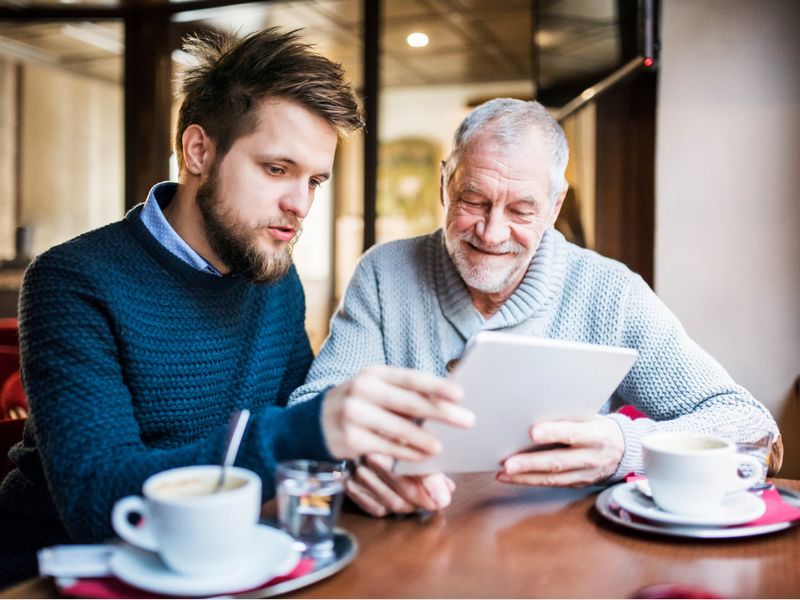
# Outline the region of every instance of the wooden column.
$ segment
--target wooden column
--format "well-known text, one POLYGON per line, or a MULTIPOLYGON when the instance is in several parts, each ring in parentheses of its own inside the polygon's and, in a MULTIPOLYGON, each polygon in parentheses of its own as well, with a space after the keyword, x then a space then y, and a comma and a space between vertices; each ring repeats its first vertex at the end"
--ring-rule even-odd
POLYGON ((380 69, 381 0, 363 0, 363 30, 364 34, 363 59, 363 100, 366 124, 364 135, 364 234, 363 247, 365 251, 376 243, 376 220, 377 186, 379 143, 379 115, 380 69))
POLYGON ((652 288, 653 282, 654 255, 655 197, 654 177, 655 167, 655 115, 657 72, 641 72, 601 97, 597 102, 595 241, 595 250, 603 255, 621 261, 644 278, 652 288))
POLYGON ((172 99, 171 78, 172 71, 171 58, 169 13, 156 7, 141 7, 128 13, 125 20, 125 200, 126 210, 144 201, 150 188, 155 184, 169 177, 169 158, 171 154, 170 135, 170 112, 172 99))
POLYGON ((531 78, 533 85, 533 100, 537 100, 539 96, 540 86, 540 48, 537 41, 537 36, 540 26, 540 4, 539 0, 531 0, 531 78))
MULTIPOLYGON (((655 190, 655 130, 657 87, 657 71, 645 70, 637 73, 598 98, 596 105, 596 191, 595 214, 595 248, 599 253, 622 262, 642 276, 649 285, 653 287, 654 267, 655 190)), ((642 24, 637 0, 618 0, 621 47, 621 63, 625 63, 638 55, 643 42, 642 24)))

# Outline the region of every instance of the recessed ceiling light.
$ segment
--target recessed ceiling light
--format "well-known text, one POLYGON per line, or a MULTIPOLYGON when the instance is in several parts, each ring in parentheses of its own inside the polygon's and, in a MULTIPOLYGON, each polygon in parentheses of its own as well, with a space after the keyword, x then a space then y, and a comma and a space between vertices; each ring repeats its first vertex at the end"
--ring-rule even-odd
POLYGON ((423 33, 412 33, 407 37, 407 41, 410 46, 415 47, 423 47, 427 45, 429 41, 429 39, 427 35, 423 33))

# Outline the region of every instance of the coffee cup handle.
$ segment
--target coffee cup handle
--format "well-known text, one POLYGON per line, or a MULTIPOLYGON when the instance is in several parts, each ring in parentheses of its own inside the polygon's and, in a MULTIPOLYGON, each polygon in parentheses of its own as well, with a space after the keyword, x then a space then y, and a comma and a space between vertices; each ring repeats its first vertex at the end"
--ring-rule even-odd
POLYGON ((158 552, 158 544, 152 530, 151 521, 148 515, 147 505, 141 497, 135 496, 127 496, 115 503, 112 512, 112 525, 117 534, 125 541, 135 546, 154 552, 158 552), (135 527, 129 520, 129 516, 135 513, 141 515, 143 522, 135 527))
POLYGON ((746 490, 761 482, 761 477, 763 470, 763 465, 756 457, 739 454, 735 454, 734 458, 738 469, 742 464, 749 464, 752 469, 752 474, 747 477, 735 477, 735 485, 728 491, 737 491, 746 490))

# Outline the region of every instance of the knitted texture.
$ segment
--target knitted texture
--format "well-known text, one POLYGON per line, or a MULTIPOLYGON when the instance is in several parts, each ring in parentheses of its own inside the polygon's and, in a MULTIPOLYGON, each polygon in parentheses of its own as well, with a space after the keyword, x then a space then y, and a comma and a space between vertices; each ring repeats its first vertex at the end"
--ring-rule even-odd
POLYGON ((626 446, 624 455, 611 481, 618 481, 630 472, 643 473, 641 438, 654 431, 708 432, 718 425, 765 428, 777 433, 777 427, 768 410, 741 387, 736 385, 724 369, 689 338, 678 321, 641 278, 621 264, 569 243, 552 228, 545 233, 522 283, 498 313, 485 322, 473 305, 466 286, 445 249, 441 230, 426 236, 386 244, 372 249, 361 259, 331 326, 331 333, 314 362, 304 385, 292 394, 290 406, 308 400, 327 387, 342 382, 366 366, 380 364, 417 369, 446 377, 446 363, 451 359, 460 357, 468 340, 480 330, 495 330, 544 338, 568 340, 638 349, 639 359, 601 411, 607 415, 628 404, 650 417, 633 421, 623 415, 610 414, 622 429, 626 446))
MULTIPOLYGON (((110 513, 115 501, 128 494, 139 494, 144 480, 153 473, 180 466, 220 462, 230 412, 244 407, 254 411, 235 464, 256 471, 262 478, 265 499, 274 495, 275 462, 291 458, 331 459, 323 440, 319 413, 322 397, 314 399, 308 407, 284 408, 290 393, 303 381, 313 357, 304 327, 304 295, 294 267, 283 279, 269 286, 255 285, 237 277, 218 277, 195 270, 160 245, 141 222, 137 206, 123 221, 98 229, 48 251, 36 259, 26 272, 20 298, 22 376, 31 410, 22 442, 9 453, 17 467, 0 487, 0 525, 13 520, 18 531, 28 521, 39 546, 53 541, 100 542, 111 536, 110 513)), ((19 552, 19 543, 0 531, 0 552, 19 552)))

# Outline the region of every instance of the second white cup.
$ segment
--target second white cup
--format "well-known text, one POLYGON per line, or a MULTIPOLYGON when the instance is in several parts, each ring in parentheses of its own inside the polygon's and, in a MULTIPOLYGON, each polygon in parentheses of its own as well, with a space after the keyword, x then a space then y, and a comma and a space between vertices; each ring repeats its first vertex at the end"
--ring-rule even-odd
POLYGON ((644 467, 654 500, 661 509, 672 513, 690 516, 700 516, 712 513, 718 509, 727 493, 744 490, 758 483, 760 479, 760 463, 754 458, 736 454, 736 447, 731 441, 709 435, 671 432, 648 435, 642 443, 644 467), (739 466, 750 462, 753 470, 749 477, 739 477, 739 466))

